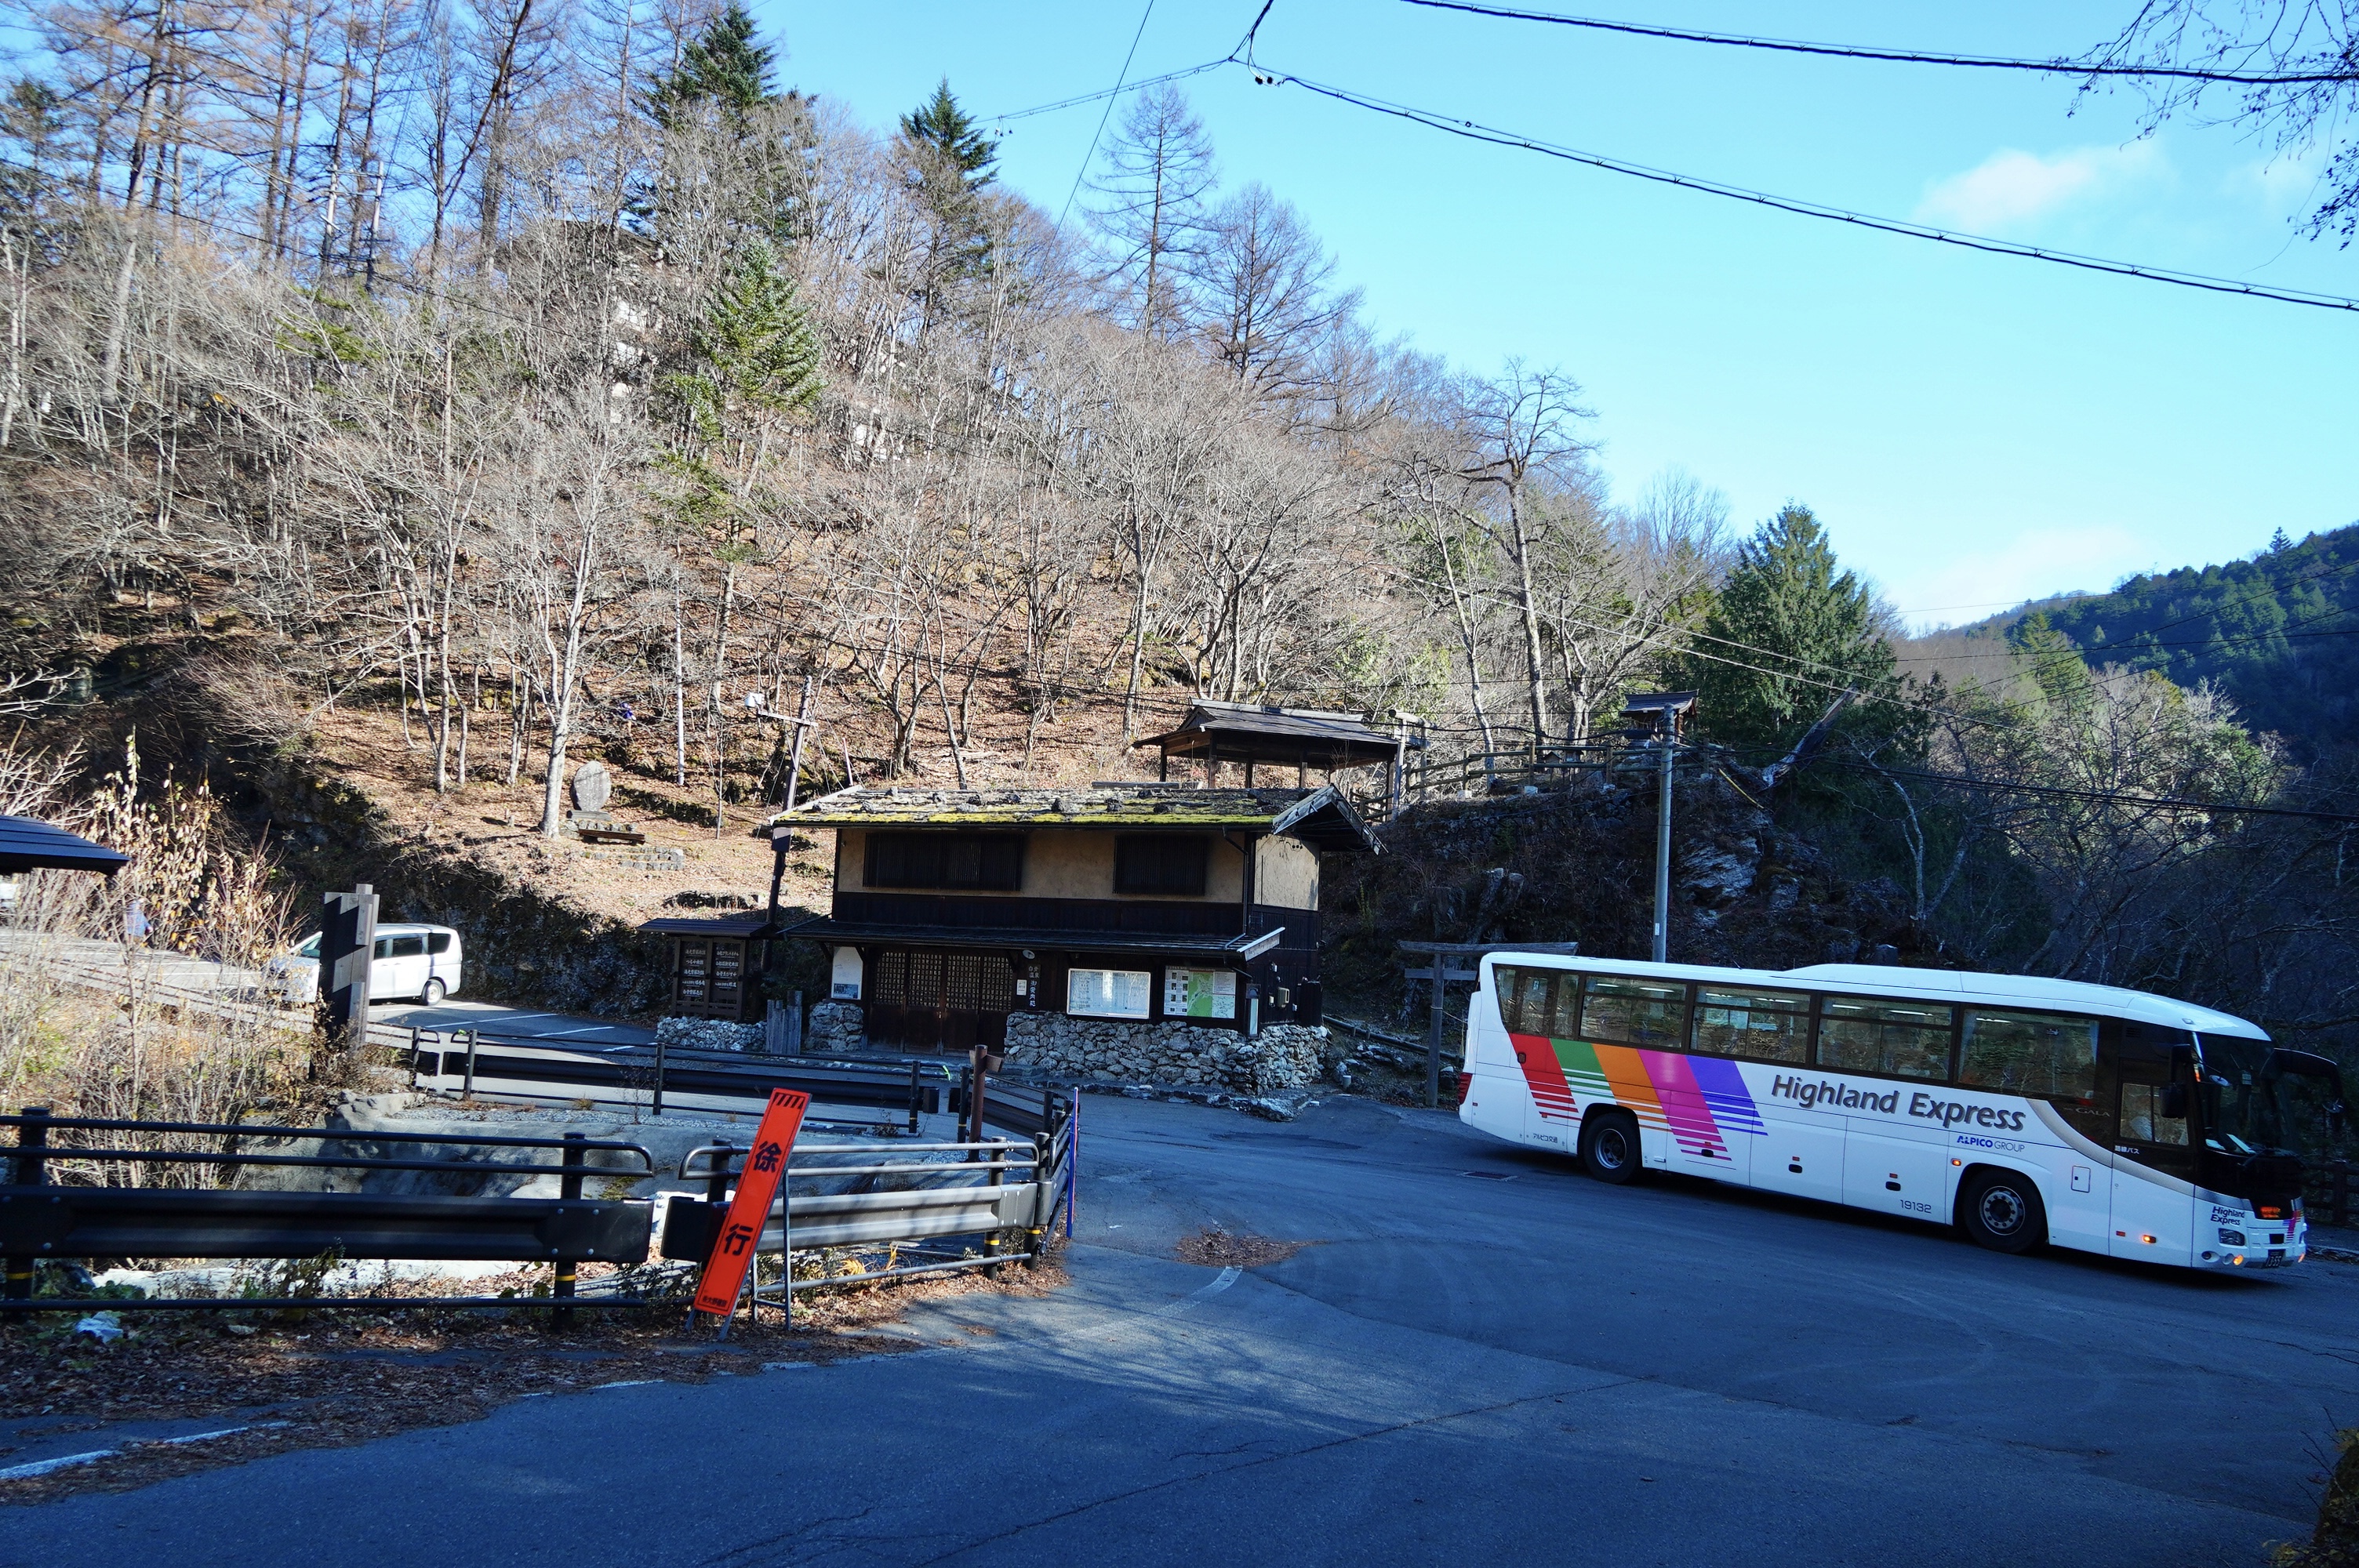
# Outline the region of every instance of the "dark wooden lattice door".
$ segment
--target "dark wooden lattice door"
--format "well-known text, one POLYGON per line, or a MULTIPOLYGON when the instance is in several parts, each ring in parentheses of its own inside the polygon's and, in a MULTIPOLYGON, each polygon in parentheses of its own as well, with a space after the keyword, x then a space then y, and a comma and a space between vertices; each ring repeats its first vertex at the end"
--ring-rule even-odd
POLYGON ((908 1049, 962 1052, 978 1044, 996 1046, 1004 1042, 1006 1019, 1014 1003, 1013 969, 1006 959, 997 955, 920 951, 886 951, 876 955, 870 989, 869 1033, 874 1043, 908 1049))

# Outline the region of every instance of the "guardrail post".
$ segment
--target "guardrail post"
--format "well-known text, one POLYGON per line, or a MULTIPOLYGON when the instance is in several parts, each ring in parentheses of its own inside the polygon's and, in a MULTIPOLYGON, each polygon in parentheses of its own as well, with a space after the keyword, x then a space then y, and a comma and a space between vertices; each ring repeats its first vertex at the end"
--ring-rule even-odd
POLYGON ((480 1031, 472 1027, 467 1033, 468 1038, 462 1092, 462 1100, 472 1099, 473 1096, 480 1031))
POLYGON ((707 1201, 717 1204, 728 1201, 729 1156, 735 1147, 724 1139, 716 1145, 719 1156, 708 1176, 707 1201))
MULTIPOLYGON (((578 1132, 563 1133, 562 1174, 560 1180, 560 1199, 568 1203, 581 1200, 586 1152, 582 1146, 587 1136, 578 1132)), ((562 1303, 576 1295, 578 1260, 561 1257, 555 1260, 555 1277, 552 1288, 552 1298, 562 1303)), ((571 1328, 575 1314, 570 1305, 553 1306, 550 1318, 551 1332, 560 1332, 571 1328)))
POLYGON ((650 1115, 659 1117, 662 1113, 667 1047, 663 1035, 658 1032, 655 1043, 655 1054, 650 1115))
MULTIPOLYGON (((24 1120, 18 1130, 14 1174, 16 1184, 38 1187, 46 1182, 45 1159, 48 1138, 49 1108, 42 1106, 24 1106, 20 1111, 24 1120)), ((0 1282, 0 1297, 13 1301, 29 1300, 33 1294, 36 1257, 9 1255, 5 1260, 5 1282, 0 1282)))
POLYGON ((909 1076, 908 1121, 908 1132, 913 1137, 919 1134, 920 1128, 919 1120, 921 1103, 920 1073, 919 1064, 913 1060, 908 1065, 909 1076))
POLYGON ((408 1056, 408 1089, 414 1092, 417 1086, 419 1054, 420 1033, 419 1025, 413 1024, 409 1026, 409 1038, 408 1056))
POLYGON ((1044 1089, 1043 1130, 1034 1138, 1034 1175, 1036 1194, 1027 1263, 1027 1269, 1038 1267, 1044 1249, 1047 1219, 1050 1217, 1042 1210, 1055 1202, 1051 1184, 1057 1175, 1050 1159, 1053 1138, 1047 1127, 1049 1092, 1044 1089))

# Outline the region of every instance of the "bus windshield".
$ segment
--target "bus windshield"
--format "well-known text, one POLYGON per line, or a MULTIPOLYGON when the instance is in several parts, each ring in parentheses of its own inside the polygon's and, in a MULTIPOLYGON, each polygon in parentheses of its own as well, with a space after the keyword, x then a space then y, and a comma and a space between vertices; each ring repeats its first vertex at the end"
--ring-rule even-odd
POLYGON ((2273 1048, 2267 1042, 2207 1035, 2201 1039, 2206 1144, 2216 1151, 2237 1155, 2265 1152, 2291 1152, 2294 1109, 2288 1098, 2288 1084, 2272 1061, 2273 1048))

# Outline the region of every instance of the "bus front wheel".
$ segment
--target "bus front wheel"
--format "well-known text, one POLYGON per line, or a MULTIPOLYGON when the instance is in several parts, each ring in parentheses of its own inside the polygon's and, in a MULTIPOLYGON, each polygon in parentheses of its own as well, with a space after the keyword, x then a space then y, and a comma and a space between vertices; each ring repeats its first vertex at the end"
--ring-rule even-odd
POLYGON ((1640 1132, 1635 1119, 1622 1111, 1600 1111, 1590 1114, 1583 1120, 1580 1141, 1580 1157, 1587 1174, 1613 1185, 1629 1182, 1641 1165, 1640 1132))
POLYGON ((1974 1173, 1962 1190, 1958 1206, 1958 1219, 1971 1239, 1986 1249, 2012 1254, 2024 1252, 2048 1239, 2048 1227, 2038 1188, 2030 1179, 2014 1172, 1984 1170, 1974 1173))

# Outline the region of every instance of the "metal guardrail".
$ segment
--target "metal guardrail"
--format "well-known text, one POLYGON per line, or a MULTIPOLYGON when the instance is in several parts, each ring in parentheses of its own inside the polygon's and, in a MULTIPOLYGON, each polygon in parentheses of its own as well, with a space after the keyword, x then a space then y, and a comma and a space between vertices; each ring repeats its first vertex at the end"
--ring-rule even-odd
MULTIPOLYGON (((569 1134, 560 1138, 388 1132, 248 1124, 144 1121, 51 1116, 41 1107, 0 1119, 17 1131, 7 1186, 0 1186, 0 1311, 231 1309, 272 1303, 313 1306, 416 1306, 419 1299, 394 1297, 61 1299, 34 1297, 34 1271, 40 1260, 154 1256, 285 1260, 548 1261, 557 1265, 551 1302, 560 1326, 576 1305, 623 1306, 650 1304, 628 1296, 575 1303, 576 1269, 584 1260, 631 1266, 647 1258, 651 1206, 644 1201, 582 1199, 582 1184, 593 1155, 636 1156, 637 1174, 653 1174, 653 1158, 641 1144, 569 1134), (56 1166, 88 1162, 237 1171, 254 1166, 445 1173, 470 1183, 514 1172, 559 1176, 558 1199, 58 1184, 56 1166), (335 1146, 351 1143, 474 1147, 558 1155, 559 1161, 397 1158, 341 1152, 335 1146), (136 1147, 136 1140, 159 1137, 220 1139, 220 1150, 136 1147), (313 1155, 236 1147, 252 1141, 320 1144, 313 1155)), ((436 1304, 510 1305, 503 1298, 434 1298, 436 1304)))
MULTIPOLYGON (((1077 1175, 1079 1096, 1042 1098, 1039 1130, 1030 1138, 900 1146, 893 1153, 959 1153, 962 1161, 901 1161, 868 1165, 822 1164, 791 1160, 755 1251, 782 1254, 781 1284, 753 1289, 755 1299, 777 1301, 789 1292, 846 1282, 836 1279, 794 1280, 791 1259, 796 1249, 869 1246, 889 1243, 930 1256, 919 1243, 978 1234, 984 1238, 981 1253, 862 1273, 856 1282, 977 1268, 995 1268, 1010 1260, 999 1249, 998 1237, 1010 1229, 1027 1233, 1027 1260, 1037 1261, 1060 1214, 1071 1234, 1071 1208, 1077 1175), (895 1177, 916 1184, 891 1191, 846 1194, 796 1194, 797 1178, 895 1177)), ((683 1179, 704 1179, 706 1195, 669 1194, 660 1214, 661 1256, 684 1260, 709 1256, 726 1212, 731 1177, 740 1173, 746 1150, 719 1142, 688 1152, 679 1170, 683 1179)), ((986 1117, 995 1101, 986 1087, 986 1117)))
POLYGON ((666 1108, 744 1113, 763 1104, 775 1087, 795 1088, 811 1096, 813 1119, 826 1119, 822 1107, 893 1111, 914 1135, 920 1115, 939 1112, 952 1081, 941 1065, 853 1063, 829 1059, 671 1049, 663 1046, 556 1044, 540 1038, 503 1036, 474 1031, 442 1033, 416 1028, 402 1032, 380 1025, 371 1033, 401 1052, 413 1087, 469 1098, 480 1093, 527 1103, 613 1107, 661 1115, 666 1108))
MULTIPOLYGON (((515 1305, 514 1297, 195 1297, 141 1300, 34 1298, 33 1273, 38 1260, 132 1257, 553 1261, 558 1268, 550 1302, 553 1325, 563 1326, 576 1305, 655 1305, 638 1297, 577 1298, 575 1268, 583 1260, 630 1266, 648 1259, 657 1208, 644 1200, 582 1200, 582 1179, 594 1168, 652 1175, 653 1159, 644 1145, 571 1133, 557 1138, 52 1117, 38 1107, 0 1121, 17 1130, 9 1184, 0 1187, 0 1257, 6 1259, 0 1312, 515 1305), (561 1195, 556 1199, 55 1184, 56 1167, 79 1162, 231 1172, 255 1167, 441 1173, 473 1181, 520 1172, 559 1174, 561 1195), (393 1144, 560 1154, 560 1162, 403 1157, 351 1152, 337 1146, 393 1144), (220 1140, 220 1149, 136 1148, 137 1139, 220 1140), (320 1146, 308 1155, 250 1145, 293 1141, 320 1146)), ((1019 1136, 949 1144, 894 1144, 892 1155, 962 1153, 962 1161, 890 1160, 870 1164, 792 1162, 756 1250, 914 1244, 979 1235, 983 1253, 860 1275, 872 1280, 1006 1263, 997 1238, 1010 1229, 1027 1232, 1034 1260, 1061 1213, 1070 1236, 1078 1165, 1079 1096, 1052 1090, 1016 1098, 985 1084, 983 1119, 1019 1136), (795 1194, 796 1178, 897 1178, 914 1184, 892 1192, 795 1194)), ((669 1194, 662 1211, 661 1257, 700 1261, 709 1255, 745 1151, 723 1142, 690 1152, 680 1175, 706 1180, 706 1197, 669 1194)), ((719 1073, 724 1104, 766 1095, 785 1076, 766 1063, 719 1073)), ((841 1281, 794 1281, 786 1269, 784 1291, 809 1289, 841 1281)), ((864 1087, 833 1077, 839 1097, 864 1087)), ((864 1087, 883 1093, 873 1067, 864 1087)))

